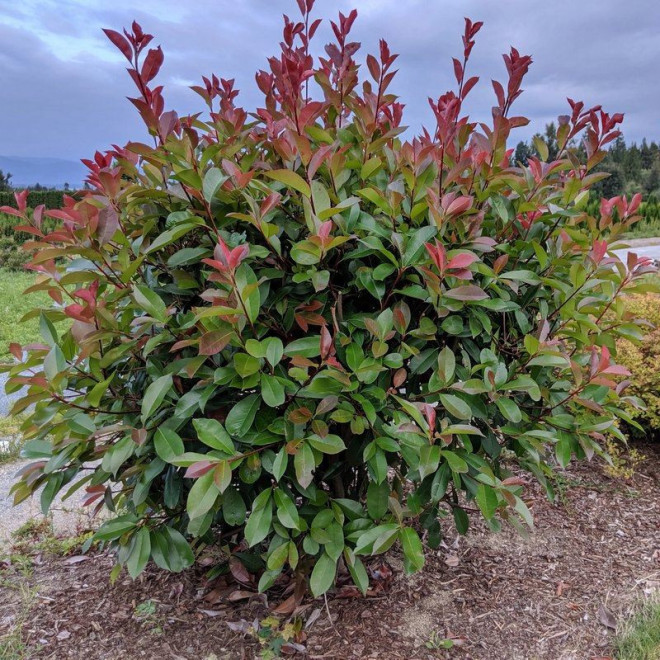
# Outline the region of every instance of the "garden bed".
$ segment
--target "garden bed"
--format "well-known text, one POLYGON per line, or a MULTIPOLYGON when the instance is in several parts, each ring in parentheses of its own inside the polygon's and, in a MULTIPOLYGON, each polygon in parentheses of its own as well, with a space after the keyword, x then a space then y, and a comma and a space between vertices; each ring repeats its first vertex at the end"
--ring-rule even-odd
MULTIPOLYGON (((356 591, 347 586, 324 599, 306 599, 294 614, 302 630, 292 645, 283 644, 281 634, 269 632, 269 619, 278 603, 222 579, 207 584, 201 568, 175 576, 149 569, 135 583, 123 574, 112 587, 108 581, 112 560, 103 554, 83 558, 35 554, 27 567, 22 557, 0 566, 0 636, 5 635, 5 657, 110 659, 119 658, 233 658, 275 657, 267 651, 279 648, 290 657, 327 658, 423 658, 579 660, 610 657, 614 631, 635 605, 660 588, 660 444, 641 447, 647 459, 628 483, 611 477, 602 469, 585 464, 572 466, 562 475, 561 495, 555 504, 548 503, 537 488, 529 487, 537 529, 527 540, 508 530, 494 536, 478 525, 467 537, 458 537, 449 525, 443 548, 429 557, 423 572, 406 578, 397 552, 372 560, 372 597, 356 597, 356 591), (261 635, 271 641, 261 645, 248 631, 254 621, 261 621, 261 635), (453 639, 453 649, 431 648, 450 644, 453 639)), ((280 630, 285 629, 286 617, 281 617, 280 630)))

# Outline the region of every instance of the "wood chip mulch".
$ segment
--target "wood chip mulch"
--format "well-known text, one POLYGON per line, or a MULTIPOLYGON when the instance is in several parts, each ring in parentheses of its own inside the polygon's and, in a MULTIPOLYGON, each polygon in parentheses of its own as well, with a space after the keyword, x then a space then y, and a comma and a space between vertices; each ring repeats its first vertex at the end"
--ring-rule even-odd
MULTIPOLYGON (((267 654, 277 648, 283 657, 385 660, 447 658, 469 660, 603 660, 610 657, 613 634, 639 600, 660 589, 660 442, 639 448, 647 458, 628 482, 612 478, 597 463, 573 465, 563 473, 563 494, 553 505, 531 484, 526 498, 532 501, 536 528, 528 540, 509 529, 493 535, 476 518, 467 537, 460 537, 447 525, 443 548, 428 554, 424 571, 408 578, 396 549, 371 564, 373 596, 355 598, 355 591, 345 586, 326 600, 307 598, 293 614, 302 632, 286 643, 261 631, 275 642, 260 644, 251 630, 281 604, 222 579, 209 584, 201 567, 176 576, 149 569, 135 582, 122 575, 113 586, 108 582, 112 559, 102 554, 79 557, 36 557, 32 575, 24 576, 15 564, 0 561, 0 650, 3 635, 20 634, 29 659, 131 660, 135 659, 214 660, 273 657, 267 654), (442 651, 442 645, 452 639, 454 648, 442 651)), ((280 615, 282 629, 288 618, 280 615)))

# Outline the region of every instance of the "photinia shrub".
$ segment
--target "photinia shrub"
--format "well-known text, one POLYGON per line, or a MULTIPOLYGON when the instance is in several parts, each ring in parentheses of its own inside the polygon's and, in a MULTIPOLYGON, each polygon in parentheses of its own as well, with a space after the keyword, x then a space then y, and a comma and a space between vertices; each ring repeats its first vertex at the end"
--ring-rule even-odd
POLYGON ((616 418, 626 419, 625 369, 614 362, 617 337, 641 337, 637 322, 623 319, 622 291, 646 288, 638 280, 651 266, 632 255, 625 265, 607 249, 635 220, 640 198, 604 200, 597 220, 584 210, 606 145, 617 136, 621 117, 573 101, 557 132, 559 154, 549 163, 542 141, 526 167, 510 162, 509 133, 528 122, 510 111, 532 59, 513 49, 504 58, 509 80, 493 83, 495 102, 490 123, 477 123, 462 114, 463 102, 478 80, 465 73, 480 25, 466 19, 462 58, 453 60, 458 89, 430 102, 437 125, 410 141, 403 137, 402 106, 390 91, 396 57, 383 40, 362 71, 355 59, 359 46, 349 38, 356 11, 331 24, 334 37, 321 58, 312 55, 309 44, 321 21, 311 19, 313 0, 298 0, 302 21, 286 19, 281 52, 255 77, 265 103, 252 114, 239 107, 233 81, 209 76, 195 89, 207 110, 185 118, 166 108, 161 87, 154 83, 164 56, 140 26, 105 33, 126 58, 139 95, 132 99, 154 142, 115 147, 86 161, 90 190, 58 210, 26 209, 25 194, 17 194, 17 208, 2 209, 22 218, 38 282, 31 288, 48 292, 54 305, 32 313, 39 317, 43 344, 14 348, 8 391, 28 387, 13 412, 28 411, 26 456, 33 459, 13 489, 17 503, 40 489, 44 511, 58 492, 86 491, 86 503, 110 512, 94 538, 117 549, 118 562, 136 577, 151 559, 166 570, 181 571, 208 544, 219 544, 230 567, 241 561, 262 590, 291 580, 318 595, 331 588, 340 568, 364 593, 370 581, 361 557, 382 553, 399 542, 408 572, 422 568, 425 546, 439 546, 441 517, 452 516, 460 533, 468 530, 468 510, 478 509, 494 531, 507 522, 520 529, 532 524, 521 473, 531 473, 551 491, 552 466, 599 453, 605 433, 620 436, 616 418), (45 215, 62 221, 56 231, 42 232, 45 215))

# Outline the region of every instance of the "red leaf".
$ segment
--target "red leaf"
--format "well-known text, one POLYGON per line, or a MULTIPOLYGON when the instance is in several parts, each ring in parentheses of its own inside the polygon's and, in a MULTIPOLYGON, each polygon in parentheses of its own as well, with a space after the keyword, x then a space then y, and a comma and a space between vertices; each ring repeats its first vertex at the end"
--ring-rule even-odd
POLYGON ((321 331, 320 342, 321 357, 324 359, 328 357, 331 353, 333 346, 333 340, 331 335, 326 326, 323 326, 321 331))
POLYGON ((144 82, 148 83, 156 77, 163 62, 164 56, 161 47, 159 46, 155 49, 151 49, 149 50, 141 69, 141 76, 144 82))
POLYGON ((127 39, 117 31, 110 29, 105 29, 104 27, 103 31, 111 42, 119 49, 129 62, 132 62, 133 51, 127 39))
POLYGON ((211 356, 216 354, 223 350, 228 344, 232 336, 233 332, 229 330, 214 330, 206 333, 200 338, 199 347, 199 354, 211 356))
POLYGON ((461 269, 469 267, 473 263, 478 260, 477 254, 469 253, 461 253, 451 259, 447 265, 447 269, 461 269))
POLYGON ((464 301, 481 300, 488 298, 488 294, 479 287, 475 285, 464 285, 466 286, 461 286, 448 290, 443 294, 447 297, 456 300, 464 301))
POLYGON ((193 465, 189 466, 184 475, 185 478, 197 478, 202 476, 208 472, 216 466, 217 462, 210 461, 206 460, 202 460, 195 463, 193 465))

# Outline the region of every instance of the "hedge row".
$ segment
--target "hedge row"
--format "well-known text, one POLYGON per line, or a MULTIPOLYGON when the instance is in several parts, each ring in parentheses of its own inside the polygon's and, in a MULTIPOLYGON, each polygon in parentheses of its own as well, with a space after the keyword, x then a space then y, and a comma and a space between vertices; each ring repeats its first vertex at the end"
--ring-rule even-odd
MULTIPOLYGON (((56 208, 62 208, 64 204, 63 199, 65 194, 70 195, 75 195, 75 192, 58 190, 48 190, 38 191, 29 191, 27 202, 28 206, 32 208, 42 204, 51 209, 56 208)), ((0 206, 11 206, 16 209, 16 201, 13 191, 0 191, 0 206)))

